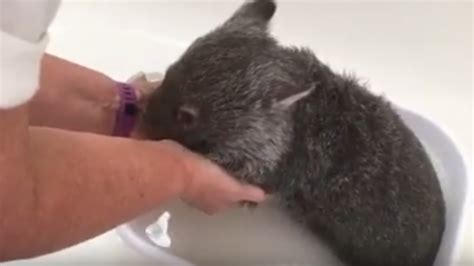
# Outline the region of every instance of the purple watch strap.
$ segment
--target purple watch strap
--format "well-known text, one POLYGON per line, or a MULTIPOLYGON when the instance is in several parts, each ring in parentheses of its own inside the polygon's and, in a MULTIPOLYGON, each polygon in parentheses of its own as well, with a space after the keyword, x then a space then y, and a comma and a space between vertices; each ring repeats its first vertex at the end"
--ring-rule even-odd
POLYGON ((137 100, 137 96, 134 88, 130 85, 125 83, 117 82, 119 98, 119 106, 117 110, 114 128, 113 131, 113 136, 129 137, 131 133, 135 126, 136 121, 138 112, 137 100))

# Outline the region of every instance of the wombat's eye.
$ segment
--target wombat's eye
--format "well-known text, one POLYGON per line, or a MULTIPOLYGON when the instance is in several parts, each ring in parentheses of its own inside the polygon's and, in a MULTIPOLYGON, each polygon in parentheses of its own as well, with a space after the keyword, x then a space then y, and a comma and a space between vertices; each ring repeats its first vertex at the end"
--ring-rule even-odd
POLYGON ((195 126, 197 122, 198 111, 194 108, 187 106, 182 106, 178 108, 176 115, 177 122, 184 128, 189 129, 195 126))

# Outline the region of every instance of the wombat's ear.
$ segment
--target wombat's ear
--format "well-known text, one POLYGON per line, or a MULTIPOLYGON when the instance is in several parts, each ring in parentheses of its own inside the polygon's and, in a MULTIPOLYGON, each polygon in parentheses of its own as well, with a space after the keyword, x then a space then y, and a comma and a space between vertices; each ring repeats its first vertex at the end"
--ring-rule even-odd
POLYGON ((282 93, 279 95, 274 103, 274 107, 277 108, 282 109, 286 109, 290 107, 296 103, 300 100, 310 95, 313 90, 314 90, 316 86, 314 85, 309 88, 305 90, 301 91, 295 92, 288 91, 287 93, 282 93))
POLYGON ((237 25, 242 26, 257 26, 261 27, 265 29, 268 23, 273 16, 275 12, 276 8, 276 3, 272 0, 247 0, 227 21, 224 25, 227 26, 233 26, 237 25))

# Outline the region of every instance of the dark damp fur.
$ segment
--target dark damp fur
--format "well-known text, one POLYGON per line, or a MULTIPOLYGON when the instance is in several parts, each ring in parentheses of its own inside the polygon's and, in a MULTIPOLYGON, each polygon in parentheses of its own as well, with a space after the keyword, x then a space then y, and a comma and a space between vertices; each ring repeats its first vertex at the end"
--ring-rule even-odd
POLYGON ((148 137, 155 139, 172 139, 216 162, 243 181, 259 185, 279 197, 282 207, 304 226, 326 241, 338 256, 349 265, 374 266, 423 266, 432 265, 438 250, 445 225, 445 208, 440 185, 433 167, 420 142, 394 111, 388 101, 371 93, 353 77, 336 73, 317 59, 310 50, 280 46, 267 32, 268 23, 277 7, 273 1, 247 2, 224 24, 194 42, 177 62, 168 69, 162 86, 152 97, 143 118, 148 137))

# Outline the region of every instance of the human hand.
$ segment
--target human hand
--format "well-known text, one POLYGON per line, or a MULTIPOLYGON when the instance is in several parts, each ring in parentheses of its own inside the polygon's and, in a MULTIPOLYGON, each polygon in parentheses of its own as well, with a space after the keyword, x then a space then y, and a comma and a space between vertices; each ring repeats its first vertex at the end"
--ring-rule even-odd
MULTIPOLYGON (((159 142, 168 149, 170 153, 177 155, 177 160, 183 161, 184 177, 184 188, 181 197, 185 202, 209 214, 212 214, 241 203, 259 203, 265 199, 265 193, 259 188, 249 185, 239 183, 236 179, 231 177, 221 168, 203 157, 188 150, 179 144, 172 141, 164 140, 159 142)), ((151 73, 147 74, 140 72, 126 81, 136 89, 137 96, 139 107, 143 110, 150 95, 160 86, 163 76, 159 73, 151 73)), ((138 121, 138 126, 132 133, 132 137, 137 138, 144 138, 140 129, 140 121, 138 121)))
POLYGON ((147 100, 154 91, 159 87, 161 83, 163 78, 162 74, 158 72, 150 73, 139 72, 128 79, 126 82, 135 88, 139 107, 142 109, 145 107, 147 100))
POLYGON ((172 141, 164 140, 160 142, 168 148, 173 153, 177 154, 183 163, 184 175, 184 188, 181 197, 188 204, 199 209, 208 214, 213 214, 235 206, 243 202, 259 203, 265 200, 265 194, 263 190, 254 186, 240 183, 234 178, 230 176, 221 168, 212 162, 188 150, 179 144, 172 141))

